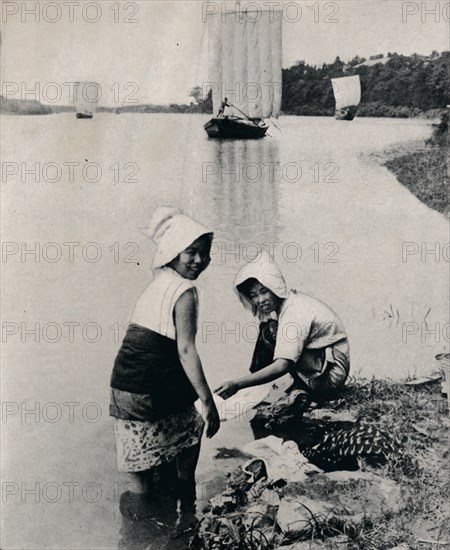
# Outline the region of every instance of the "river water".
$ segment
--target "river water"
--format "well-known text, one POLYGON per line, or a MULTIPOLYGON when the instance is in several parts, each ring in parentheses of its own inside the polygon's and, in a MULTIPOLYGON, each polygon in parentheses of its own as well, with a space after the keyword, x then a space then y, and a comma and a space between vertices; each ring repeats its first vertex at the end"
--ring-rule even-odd
MULTIPOLYGON (((209 141, 201 127, 208 117, 188 115, 97 114, 93 120, 76 120, 73 114, 35 117, 2 117, 3 180, 2 186, 3 256, 3 390, 3 502, 3 549, 34 549, 159 548, 160 537, 153 526, 147 533, 122 521, 116 500, 126 478, 116 473, 112 424, 107 414, 110 371, 134 302, 149 280, 153 245, 140 232, 156 205, 177 205, 215 230, 212 264, 199 280, 201 299, 198 346, 211 386, 247 370, 255 337, 255 325, 233 293, 232 281, 240 265, 269 247, 291 286, 321 298, 338 312, 349 332, 353 375, 399 378, 432 373, 435 354, 448 350, 448 219, 419 202, 380 162, 392 153, 418 149, 432 132, 429 120, 355 119, 352 123, 317 117, 281 117, 263 141, 209 141)), ((236 447, 253 437, 246 418, 224 423, 217 437, 204 443, 198 473, 200 499, 205 499, 234 463, 211 458, 219 447, 236 447)))

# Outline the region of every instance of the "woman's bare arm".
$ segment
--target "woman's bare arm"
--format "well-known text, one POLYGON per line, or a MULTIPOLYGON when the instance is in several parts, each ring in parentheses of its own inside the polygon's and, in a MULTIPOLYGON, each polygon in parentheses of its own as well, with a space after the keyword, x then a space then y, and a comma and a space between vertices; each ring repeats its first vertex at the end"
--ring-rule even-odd
POLYGON ((210 437, 216 433, 219 427, 219 421, 217 412, 211 391, 206 380, 196 346, 195 341, 197 326, 197 305, 194 288, 184 292, 178 300, 174 309, 174 319, 176 328, 178 353, 182 365, 190 381, 206 409, 207 431, 207 436, 210 437))
POLYGON ((293 362, 286 359, 276 359, 273 363, 259 371, 234 380, 228 381, 215 390, 222 398, 227 399, 243 388, 260 385, 275 380, 288 372, 293 362))

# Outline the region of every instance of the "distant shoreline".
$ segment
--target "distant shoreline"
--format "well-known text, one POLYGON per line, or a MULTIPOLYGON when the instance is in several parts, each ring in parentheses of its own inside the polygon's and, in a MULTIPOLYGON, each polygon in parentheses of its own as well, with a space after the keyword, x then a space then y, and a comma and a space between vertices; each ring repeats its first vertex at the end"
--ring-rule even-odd
MULTIPOLYGON (((399 118, 438 118, 450 103, 450 96, 448 92, 450 88, 450 51, 434 52, 428 56, 414 54, 406 56, 391 52, 371 56, 368 60, 357 55, 346 64, 338 56, 333 63, 313 67, 302 61, 282 70, 281 86, 282 97, 281 110, 282 114, 293 116, 334 116, 335 98, 331 82, 335 78, 359 75, 361 87, 361 98, 356 117, 399 118)), ((164 105, 150 103, 140 104, 124 104, 105 107, 98 105, 96 112, 125 113, 152 113, 213 114, 212 87, 205 96, 205 91, 199 84, 195 84, 186 97, 192 98, 191 104, 179 104, 175 103, 164 105)), ((73 101, 68 105, 44 104, 39 101, 45 101, 44 96, 36 97, 37 101, 25 100, 18 95, 8 94, 6 98, 0 94, 0 113, 23 115, 34 115, 76 111, 76 105, 73 101)), ((66 97, 63 101, 72 101, 66 97)))
MULTIPOLYGON (((395 107, 384 105, 379 105, 375 107, 368 105, 361 105, 357 112, 356 118, 387 118, 418 119, 438 119, 446 110, 445 108, 422 111, 415 109, 410 109, 403 107, 395 107)), ((201 114, 213 116, 213 112, 207 112, 203 111, 197 106, 186 106, 182 105, 172 106, 162 106, 146 105, 144 104, 131 107, 119 108, 109 108, 101 107, 96 110, 98 114, 108 113, 113 114, 127 114, 131 113, 138 114, 201 114)), ((77 113, 74 108, 67 106, 63 106, 56 108, 41 104, 28 109, 25 104, 20 110, 5 108, 5 104, 0 102, 0 113, 5 115, 20 116, 30 116, 49 115, 63 113, 77 113)), ((305 109, 300 112, 282 112, 281 116, 305 116, 334 117, 334 110, 323 112, 316 112, 305 109)))

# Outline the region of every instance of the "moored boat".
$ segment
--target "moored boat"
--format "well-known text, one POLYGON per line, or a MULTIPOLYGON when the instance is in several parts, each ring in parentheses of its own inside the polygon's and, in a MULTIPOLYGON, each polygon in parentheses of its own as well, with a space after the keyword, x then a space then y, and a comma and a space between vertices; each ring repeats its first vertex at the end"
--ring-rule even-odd
POLYGON ((282 12, 275 10, 246 11, 224 12, 210 15, 208 21, 210 76, 210 87, 212 92, 213 112, 218 113, 203 126, 210 138, 229 139, 259 139, 266 135, 268 126, 264 120, 271 117, 278 118, 281 108, 282 42, 282 12))
POLYGON ((268 125, 263 120, 251 120, 232 115, 230 116, 222 116, 214 117, 207 122, 204 127, 209 137, 213 138, 232 139, 256 139, 264 137, 268 129, 268 125))

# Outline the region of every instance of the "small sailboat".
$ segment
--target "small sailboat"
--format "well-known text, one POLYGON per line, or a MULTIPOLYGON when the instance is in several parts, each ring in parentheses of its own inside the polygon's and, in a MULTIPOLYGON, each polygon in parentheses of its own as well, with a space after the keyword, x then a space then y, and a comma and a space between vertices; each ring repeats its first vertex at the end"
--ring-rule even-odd
POLYGON ((213 112, 218 113, 203 126, 210 138, 229 139, 257 139, 265 136, 269 125, 263 120, 272 117, 278 118, 281 109, 282 41, 282 11, 232 11, 210 15, 208 21, 210 80, 209 84, 212 90, 213 112))
POLYGON ((359 104, 361 99, 361 88, 359 75, 355 75, 353 76, 343 77, 331 79, 336 105, 335 119, 340 120, 347 120, 351 121, 355 116, 359 104))
POLYGON ((76 101, 76 119, 92 119, 95 112, 98 100, 98 92, 99 88, 96 83, 87 81, 88 82, 77 82, 77 85, 75 89, 76 101), (95 96, 93 91, 91 90, 95 90, 95 96))

